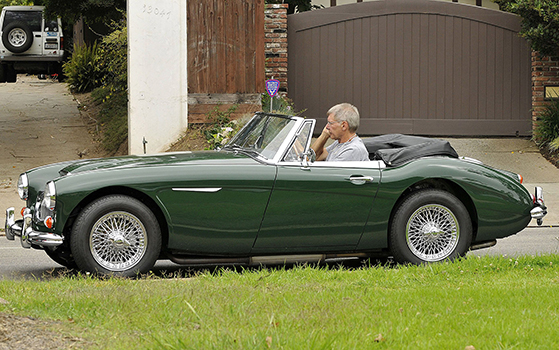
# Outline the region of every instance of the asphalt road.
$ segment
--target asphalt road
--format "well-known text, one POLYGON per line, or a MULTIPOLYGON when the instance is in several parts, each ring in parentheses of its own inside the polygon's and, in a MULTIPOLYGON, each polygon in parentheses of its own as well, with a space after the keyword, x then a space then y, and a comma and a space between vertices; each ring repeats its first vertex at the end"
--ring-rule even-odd
MULTIPOLYGON (((0 280, 21 279, 44 279, 73 272, 52 261, 44 251, 22 248, 18 239, 10 242, 3 235, 0 239, 0 280)), ((559 253, 559 227, 539 227, 537 228, 528 228, 515 235, 499 240, 496 246, 486 249, 477 250, 467 254, 481 257, 486 255, 516 257, 524 255, 534 255, 555 254, 559 253)), ((159 275, 178 273, 187 268, 165 260, 166 261, 158 261, 154 268, 154 274, 159 275)))
MULTIPOLYGON (((7 240, 3 234, 0 238, 0 280, 21 279, 44 279, 53 276, 58 276, 73 272, 51 260, 43 250, 27 249, 22 247, 18 237, 13 241, 7 240)), ((169 261, 158 261, 154 269, 158 274, 162 274, 167 271, 172 272, 180 270, 181 267, 169 261)))

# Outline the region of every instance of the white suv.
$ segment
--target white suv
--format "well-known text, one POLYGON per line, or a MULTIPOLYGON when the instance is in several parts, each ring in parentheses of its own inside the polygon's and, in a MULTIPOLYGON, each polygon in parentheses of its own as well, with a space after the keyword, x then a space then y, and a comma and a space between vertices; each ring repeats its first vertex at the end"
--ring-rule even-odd
POLYGON ((46 20, 43 14, 44 6, 7 6, 2 9, 0 17, 0 82, 15 82, 17 72, 51 74, 60 74, 64 53, 62 26, 60 19, 46 20))

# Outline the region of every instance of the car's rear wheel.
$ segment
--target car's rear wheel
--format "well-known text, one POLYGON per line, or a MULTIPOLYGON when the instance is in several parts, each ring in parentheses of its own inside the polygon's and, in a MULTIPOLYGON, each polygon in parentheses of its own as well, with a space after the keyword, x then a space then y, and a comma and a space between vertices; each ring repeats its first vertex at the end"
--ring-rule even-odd
POLYGON ((28 50, 31 46, 33 42, 33 33, 30 28, 25 22, 16 21, 7 25, 3 30, 2 41, 7 50, 13 53, 22 53, 28 50))
POLYGON ((390 249, 396 261, 402 263, 410 263, 417 264, 455 259, 465 255, 469 248, 472 238, 472 225, 469 213, 460 200, 448 192, 436 189, 427 189, 413 193, 400 204, 395 213, 389 235, 389 241, 390 249))
POLYGON ((111 195, 98 199, 90 204, 80 213, 73 226, 71 243, 72 253, 78 267, 82 270, 101 274, 131 277, 141 273, 148 272, 153 266, 159 255, 161 248, 161 234, 157 219, 150 209, 137 199, 122 195, 111 195))

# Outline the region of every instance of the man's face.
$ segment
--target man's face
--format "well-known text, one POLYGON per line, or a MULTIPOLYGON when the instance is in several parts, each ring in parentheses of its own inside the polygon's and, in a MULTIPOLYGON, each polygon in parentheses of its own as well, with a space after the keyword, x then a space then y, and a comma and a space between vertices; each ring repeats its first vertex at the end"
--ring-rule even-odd
POLYGON ((334 116, 331 114, 329 115, 328 115, 326 128, 329 132, 330 134, 330 138, 334 140, 338 140, 341 138, 345 131, 343 129, 344 125, 342 124, 346 122, 339 122, 335 120, 334 116))

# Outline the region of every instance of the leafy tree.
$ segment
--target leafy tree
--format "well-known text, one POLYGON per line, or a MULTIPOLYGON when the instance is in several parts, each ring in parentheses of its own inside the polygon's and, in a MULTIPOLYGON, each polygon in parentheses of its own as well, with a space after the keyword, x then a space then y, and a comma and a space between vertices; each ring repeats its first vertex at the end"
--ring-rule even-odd
POLYGON ((39 0, 46 8, 45 12, 47 16, 52 17, 56 16, 60 17, 65 21, 73 23, 77 21, 81 17, 86 17, 89 23, 108 23, 120 20, 126 10, 126 0, 39 0))
POLYGON ((2 8, 6 6, 28 6, 33 5, 33 1, 25 0, 0 0, 0 12, 2 8))
POLYGON ((530 41, 533 50, 537 51, 544 55, 559 55, 559 1, 555 0, 493 0, 498 4, 502 10, 517 14, 522 17, 522 26, 521 35, 530 41))

